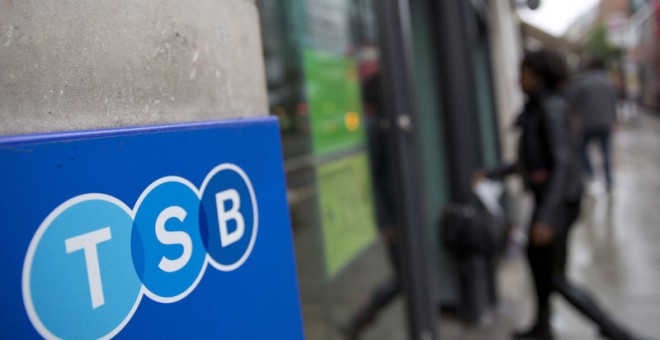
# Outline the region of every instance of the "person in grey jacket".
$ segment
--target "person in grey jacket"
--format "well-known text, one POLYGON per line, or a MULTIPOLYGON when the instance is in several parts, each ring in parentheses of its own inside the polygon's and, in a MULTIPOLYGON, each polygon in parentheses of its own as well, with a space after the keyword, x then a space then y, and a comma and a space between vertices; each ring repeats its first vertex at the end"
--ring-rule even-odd
POLYGON ((535 200, 535 206, 530 229, 527 253, 536 293, 537 312, 534 324, 527 330, 513 334, 514 339, 554 339, 550 324, 551 314, 550 293, 557 292, 567 299, 573 306, 598 325, 601 334, 611 339, 632 339, 629 333, 616 323, 604 312, 587 291, 574 285, 565 275, 568 241, 571 227, 579 215, 581 192, 580 170, 576 155, 577 151, 572 140, 568 117, 570 106, 561 91, 569 72, 561 55, 548 50, 527 53, 522 64, 520 81, 522 89, 527 96, 527 102, 517 121, 517 125, 521 131, 518 147, 518 162, 475 174, 475 182, 484 177, 499 179, 514 173, 522 175, 526 189, 532 192, 535 200))
POLYGON ((580 117, 582 133, 581 148, 582 167, 588 177, 593 177, 594 171, 588 155, 588 149, 590 144, 595 141, 599 144, 603 160, 603 167, 607 191, 611 190, 613 181, 611 167, 611 132, 616 122, 617 89, 605 70, 604 60, 594 59, 590 63, 586 72, 575 80, 569 89, 568 96, 573 108, 580 117))

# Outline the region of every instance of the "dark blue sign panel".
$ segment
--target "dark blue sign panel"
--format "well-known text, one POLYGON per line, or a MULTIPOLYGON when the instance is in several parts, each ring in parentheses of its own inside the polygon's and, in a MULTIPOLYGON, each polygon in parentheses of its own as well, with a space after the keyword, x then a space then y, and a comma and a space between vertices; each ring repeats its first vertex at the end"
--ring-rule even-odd
POLYGON ((250 120, 0 138, 0 210, 1 222, 0 252, 3 261, 0 296, 0 337, 5 338, 157 338, 299 339, 303 337, 300 306, 285 188, 279 130, 275 118, 250 120))

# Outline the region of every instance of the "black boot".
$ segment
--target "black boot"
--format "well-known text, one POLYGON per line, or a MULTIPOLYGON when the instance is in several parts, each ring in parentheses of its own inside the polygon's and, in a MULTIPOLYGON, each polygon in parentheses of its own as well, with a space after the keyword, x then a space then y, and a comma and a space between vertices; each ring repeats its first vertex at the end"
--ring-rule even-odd
POLYGON ((554 339, 554 338, 550 324, 551 314, 551 309, 549 304, 545 303, 538 307, 536 319, 532 327, 524 331, 517 331, 512 334, 513 339, 529 339, 550 340, 554 339))
POLYGON ((601 336, 611 340, 632 340, 637 339, 626 330, 612 323, 609 324, 604 326, 600 328, 599 333, 601 336))
POLYGON ((372 309, 367 308, 355 316, 346 324, 340 326, 339 330, 345 340, 355 340, 359 339, 362 333, 369 325, 373 323, 374 319, 374 315, 372 309))
POLYGON ((549 325, 540 326, 538 324, 525 331, 515 332, 512 335, 513 339, 521 339, 521 340, 525 339, 532 340, 530 339, 539 340, 553 340, 554 338, 552 331, 549 325))

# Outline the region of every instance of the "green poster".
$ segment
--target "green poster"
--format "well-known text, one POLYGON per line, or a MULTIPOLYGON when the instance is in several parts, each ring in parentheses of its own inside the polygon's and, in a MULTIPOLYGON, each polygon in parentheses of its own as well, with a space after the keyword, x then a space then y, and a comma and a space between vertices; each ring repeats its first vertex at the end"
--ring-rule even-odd
POLYGON ((368 161, 365 152, 319 166, 317 172, 325 253, 326 267, 328 277, 332 277, 374 240, 376 227, 375 217, 373 211, 371 185, 369 175, 368 161))
POLYGON ((356 63, 352 58, 327 52, 310 49, 304 49, 303 54, 306 89, 311 117, 311 128, 314 153, 321 153, 361 144, 365 138, 362 124, 360 91, 356 63))

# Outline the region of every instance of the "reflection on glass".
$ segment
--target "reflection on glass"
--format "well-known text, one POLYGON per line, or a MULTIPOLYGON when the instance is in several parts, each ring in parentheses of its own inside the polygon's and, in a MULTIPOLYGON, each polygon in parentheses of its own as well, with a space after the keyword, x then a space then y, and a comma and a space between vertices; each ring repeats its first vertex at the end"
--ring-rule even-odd
MULTIPOLYGON (((368 160, 373 159, 367 148, 367 127, 375 125, 374 110, 375 102, 365 103, 364 83, 375 82, 379 67, 379 55, 372 0, 257 0, 260 13, 271 115, 279 117, 283 142, 287 175, 288 194, 294 230, 294 239, 305 325, 305 336, 310 339, 326 339, 343 338, 342 331, 354 312, 364 306, 373 291, 392 275, 384 244, 377 235, 375 207, 372 191, 372 174, 368 160)), ((406 333, 400 298, 379 317, 380 322, 368 331, 367 338, 390 339, 404 338, 406 333)))

